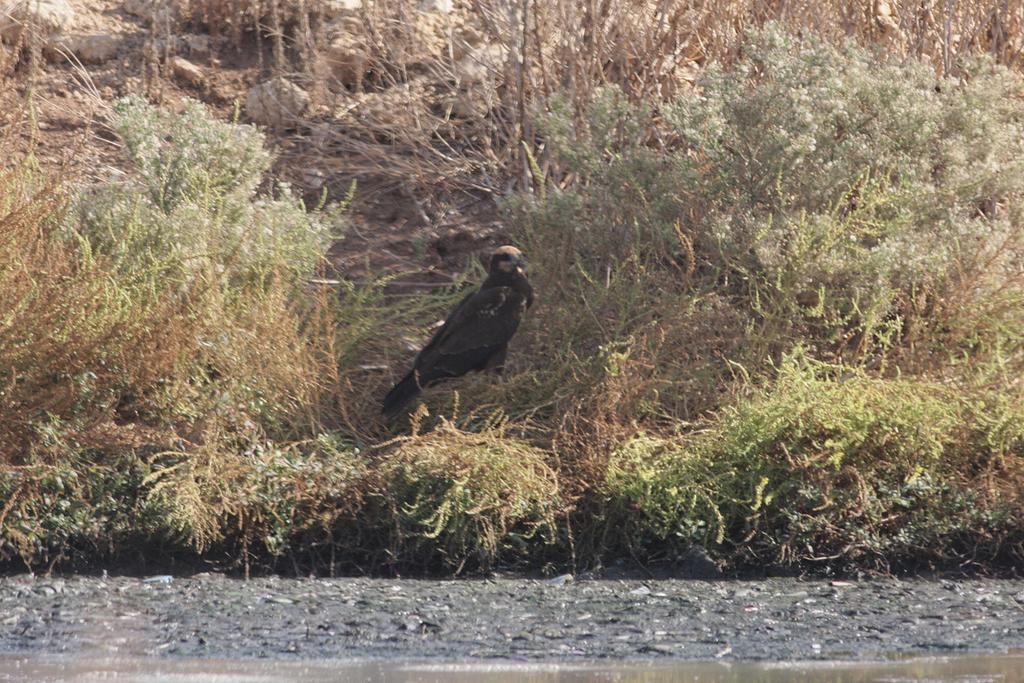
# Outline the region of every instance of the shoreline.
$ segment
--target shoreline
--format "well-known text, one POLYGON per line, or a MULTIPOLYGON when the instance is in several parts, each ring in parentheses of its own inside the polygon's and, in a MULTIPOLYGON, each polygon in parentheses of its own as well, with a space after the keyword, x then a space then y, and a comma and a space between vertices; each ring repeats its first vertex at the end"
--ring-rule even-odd
POLYGON ((862 581, 781 578, 761 580, 540 580, 518 579, 437 580, 419 579, 234 579, 212 573, 183 578, 71 577, 63 578, 0 577, 0 654, 142 657, 169 659, 342 659, 446 662, 472 660, 579 663, 611 661, 876 661, 894 657, 1002 653, 1024 650, 1024 579, 874 579, 862 581))

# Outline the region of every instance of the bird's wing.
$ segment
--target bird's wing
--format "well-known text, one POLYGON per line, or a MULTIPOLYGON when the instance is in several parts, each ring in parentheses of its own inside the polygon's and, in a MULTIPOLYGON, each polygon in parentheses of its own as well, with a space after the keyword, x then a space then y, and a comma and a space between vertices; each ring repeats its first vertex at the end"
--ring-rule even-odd
POLYGON ((421 350, 418 355, 421 357, 425 354, 435 349, 439 342, 447 336, 453 325, 458 325, 463 315, 462 311, 470 300, 476 295, 480 293, 480 289, 474 289, 464 296, 462 300, 454 307, 446 319, 441 328, 436 331, 429 341, 421 350))
POLYGON ((457 354, 479 348, 500 346, 507 343, 516 331, 525 307, 525 298, 510 287, 490 287, 475 292, 463 301, 429 345, 431 350, 443 355, 457 354))

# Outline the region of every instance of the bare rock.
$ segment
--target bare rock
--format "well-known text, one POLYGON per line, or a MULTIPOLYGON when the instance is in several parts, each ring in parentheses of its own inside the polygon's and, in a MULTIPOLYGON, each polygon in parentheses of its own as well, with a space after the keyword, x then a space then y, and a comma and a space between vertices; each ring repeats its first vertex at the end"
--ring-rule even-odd
POLYGON ((309 95, 305 90, 280 76, 253 87, 246 98, 245 111, 249 118, 256 123, 272 126, 279 126, 291 121, 305 112, 309 105, 309 95))
POLYGON ((174 76, 194 86, 202 86, 205 82, 205 75, 202 69, 194 63, 179 56, 173 56, 169 62, 170 70, 174 76))
POLYGON ((454 72, 457 80, 458 88, 453 92, 450 104, 452 111, 456 116, 466 119, 480 118, 486 116, 498 103, 498 87, 504 75, 504 66, 506 55, 503 47, 499 45, 483 45, 473 49, 456 63, 454 72))
POLYGON ((327 20, 333 20, 343 16, 349 16, 358 12, 363 6, 363 0, 323 0, 319 7, 320 11, 327 20))
POLYGON ((694 545, 689 548, 683 556, 677 559, 677 569, 682 576, 687 578, 709 580, 721 578, 723 574, 720 565, 710 557, 704 548, 694 545))
POLYGON ((688 60, 678 68, 678 76, 682 81, 691 85, 695 84, 700 76, 701 70, 700 64, 693 60, 688 60))
POLYGON ((881 31, 885 34, 894 34, 899 32, 899 23, 892 17, 893 13, 890 4, 887 0, 878 0, 875 4, 875 17, 876 23, 881 31))
POLYGON ((491 44, 482 46, 469 51, 456 65, 456 74, 460 82, 466 84, 477 84, 496 80, 504 64, 506 56, 504 46, 491 44))
POLYGON ((47 42, 55 35, 67 31, 73 26, 76 16, 75 10, 67 0, 15 0, 0 7, 0 38, 11 44, 19 41, 23 33, 27 29, 35 32, 47 42))
POLYGON ((181 39, 190 54, 207 55, 210 51, 210 40, 209 36, 201 34, 183 34, 181 39))
POLYGON ((454 4, 453 0, 420 0, 419 5, 420 10, 425 11, 437 12, 445 14, 453 12, 454 4))
POLYGON ((148 24, 154 23, 159 26, 165 25, 175 20, 179 13, 178 3, 169 3, 165 0, 123 0, 122 8, 126 13, 144 20, 148 24))
POLYGON ((123 0, 122 5, 122 9, 130 15, 142 18, 149 18, 153 8, 153 0, 123 0))
POLYGON ((434 99, 427 80, 420 77, 409 82, 396 85, 383 91, 358 93, 352 94, 344 100, 344 105, 336 112, 337 120, 356 127, 365 127, 380 132, 395 132, 406 129, 418 118, 427 117, 434 99))
POLYGON ((335 79, 345 86, 359 85, 368 69, 369 51, 363 40, 361 25, 357 17, 344 17, 332 23, 327 29, 328 43, 325 53, 325 59, 335 79))
POLYGON ((84 64, 99 64, 108 61, 116 56, 119 48, 119 40, 114 36, 106 33, 86 34, 73 34, 54 37, 45 51, 46 56, 52 60, 60 60, 65 58, 65 53, 69 53, 84 64))
POLYGON ((417 13, 412 29, 414 38, 410 41, 410 47, 403 57, 407 67, 414 69, 426 67, 447 55, 448 50, 450 21, 445 12, 439 11, 421 11, 417 13))
MULTIPOLYGON (((434 9, 412 12, 403 26, 403 39, 392 45, 389 59, 395 64, 418 74, 428 73, 438 61, 447 59, 452 22, 444 9, 445 3, 425 3, 434 9)), ((324 53, 325 60, 337 82, 347 87, 358 86, 367 74, 373 53, 369 37, 357 11, 350 11, 339 16, 326 27, 327 47, 324 53)), ((464 45, 465 41, 459 40, 459 46, 464 45)))
POLYGON ((461 22, 457 16, 453 26, 452 54, 455 61, 460 61, 469 55, 474 49, 479 47, 488 43, 484 31, 479 27, 471 23, 466 22, 463 17, 461 22))

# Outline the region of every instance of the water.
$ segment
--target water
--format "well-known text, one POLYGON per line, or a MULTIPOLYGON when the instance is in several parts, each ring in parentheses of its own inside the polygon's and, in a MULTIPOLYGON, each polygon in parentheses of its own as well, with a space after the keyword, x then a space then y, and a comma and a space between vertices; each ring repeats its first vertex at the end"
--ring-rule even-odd
POLYGON ((696 662, 574 665, 498 663, 417 663, 318 661, 304 662, 129 658, 0 657, 0 683, 94 683, 102 681, 129 681, 141 683, 180 683, 202 681, 214 683, 268 683, 278 681, 304 683, 634 683, 1024 683, 1024 656, 1004 655, 981 655, 950 658, 924 658, 893 662, 869 662, 723 663, 696 662))

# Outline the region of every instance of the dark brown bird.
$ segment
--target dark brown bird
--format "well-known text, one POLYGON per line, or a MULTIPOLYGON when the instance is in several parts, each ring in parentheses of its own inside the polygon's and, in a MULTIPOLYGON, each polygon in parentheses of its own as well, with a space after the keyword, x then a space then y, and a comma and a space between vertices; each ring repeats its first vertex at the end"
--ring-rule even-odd
POLYGON ((489 274, 481 286, 464 297, 449 315, 443 325, 417 355, 409 373, 388 392, 383 401, 383 413, 394 415, 419 394, 421 389, 446 379, 458 377, 468 372, 489 369, 501 370, 505 360, 508 343, 516 331, 525 312, 533 302, 532 289, 525 275, 525 263, 519 249, 503 245, 492 254, 489 265, 489 274))

